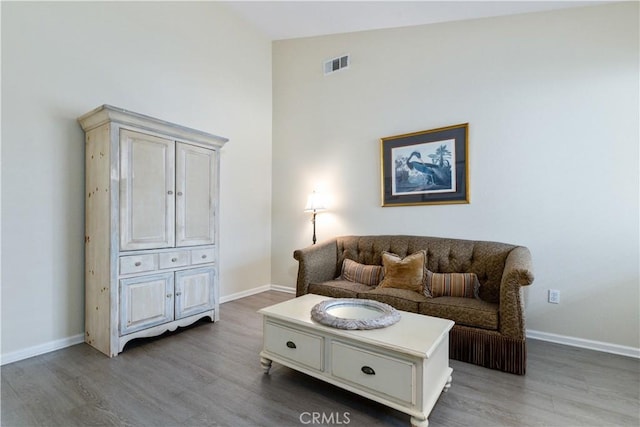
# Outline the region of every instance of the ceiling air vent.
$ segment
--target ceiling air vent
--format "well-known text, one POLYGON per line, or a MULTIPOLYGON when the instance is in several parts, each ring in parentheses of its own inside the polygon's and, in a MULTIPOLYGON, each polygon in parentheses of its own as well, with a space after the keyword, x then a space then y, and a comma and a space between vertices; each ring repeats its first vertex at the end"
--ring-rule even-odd
POLYGON ((324 74, 327 75, 340 70, 345 69, 349 67, 350 61, 349 55, 345 55, 340 57, 334 58, 324 62, 324 74))

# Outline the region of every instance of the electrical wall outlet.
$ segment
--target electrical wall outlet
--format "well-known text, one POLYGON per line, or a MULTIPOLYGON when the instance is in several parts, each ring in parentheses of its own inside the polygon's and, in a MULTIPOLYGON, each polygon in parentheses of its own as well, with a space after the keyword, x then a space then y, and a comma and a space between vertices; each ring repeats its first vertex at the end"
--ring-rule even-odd
POLYGON ((560 300, 560 291, 558 290, 549 289, 548 292, 548 302, 551 303, 555 304, 559 304, 560 300))

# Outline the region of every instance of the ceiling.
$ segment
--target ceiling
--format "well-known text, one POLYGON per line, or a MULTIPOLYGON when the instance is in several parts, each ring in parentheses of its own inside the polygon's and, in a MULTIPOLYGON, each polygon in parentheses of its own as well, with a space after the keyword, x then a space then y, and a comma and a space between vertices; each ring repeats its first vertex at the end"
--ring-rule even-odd
POLYGON ((607 1, 468 1, 428 1, 238 1, 224 2, 239 15, 255 26, 272 40, 278 40, 397 27, 507 15, 601 4, 607 1))

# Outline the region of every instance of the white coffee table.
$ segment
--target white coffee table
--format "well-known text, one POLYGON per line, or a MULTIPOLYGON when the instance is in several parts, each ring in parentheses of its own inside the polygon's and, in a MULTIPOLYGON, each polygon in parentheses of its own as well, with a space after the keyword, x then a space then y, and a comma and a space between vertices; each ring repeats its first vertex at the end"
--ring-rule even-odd
POLYGON ((428 426, 428 417, 442 391, 447 391, 451 384, 453 370, 449 366, 449 332, 455 323, 449 320, 402 311, 399 323, 381 329, 365 330, 344 330, 322 325, 311 319, 310 312, 315 304, 332 298, 312 294, 309 294, 258 310, 263 316, 263 349, 260 354, 262 367, 268 375, 273 361, 317 378, 411 415, 411 425, 422 427, 428 426))

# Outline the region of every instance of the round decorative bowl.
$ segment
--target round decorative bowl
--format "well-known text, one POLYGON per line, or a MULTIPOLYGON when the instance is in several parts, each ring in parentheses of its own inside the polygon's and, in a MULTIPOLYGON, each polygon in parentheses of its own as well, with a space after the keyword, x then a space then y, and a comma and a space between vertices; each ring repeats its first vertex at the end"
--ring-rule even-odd
POLYGON ((357 330, 363 330, 383 328, 394 324, 399 321, 401 317, 399 312, 394 308, 387 304, 372 300, 351 298, 339 298, 321 302, 313 307, 311 311, 311 315, 312 319, 324 325, 340 329, 357 330))

